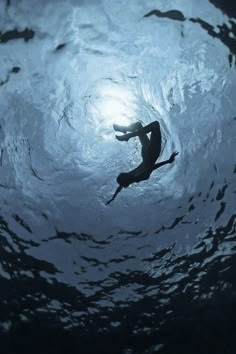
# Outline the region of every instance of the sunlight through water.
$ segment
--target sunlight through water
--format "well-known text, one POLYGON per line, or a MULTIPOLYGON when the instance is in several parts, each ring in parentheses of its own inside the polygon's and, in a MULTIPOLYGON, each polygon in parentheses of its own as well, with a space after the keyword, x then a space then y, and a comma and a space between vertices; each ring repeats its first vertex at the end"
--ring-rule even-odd
POLYGON ((1 104, 0 127, 0 240, 1 244, 0 275, 1 294, 0 339, 8 348, 3 354, 26 353, 24 345, 31 346, 29 352, 40 353, 163 354, 233 354, 236 350, 234 339, 236 279, 235 227, 236 121, 235 95, 236 89, 236 25, 234 9, 222 0, 146 0, 119 1, 111 0, 47 0, 1 0, 0 5, 0 98, 1 104), (153 172, 149 179, 122 189, 113 202, 107 205, 117 188, 117 175, 136 168, 142 162, 140 141, 137 136, 126 142, 117 140, 113 124, 126 125, 140 121, 144 126, 155 121, 160 122, 162 142, 161 152, 157 162, 168 161, 174 150, 179 153, 173 163, 167 163, 153 172), (210 339, 212 351, 206 352, 210 339), (47 347, 48 338, 52 338, 51 346, 47 347), (219 340, 214 344, 216 333, 219 340))

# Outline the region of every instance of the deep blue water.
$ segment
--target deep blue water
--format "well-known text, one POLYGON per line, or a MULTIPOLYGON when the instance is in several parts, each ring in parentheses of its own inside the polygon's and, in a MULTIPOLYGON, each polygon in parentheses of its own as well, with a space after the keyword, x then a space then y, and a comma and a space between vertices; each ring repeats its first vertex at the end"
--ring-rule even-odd
POLYGON ((98 0, 41 0, 0 0, 0 89, 1 93, 0 140, 0 286, 0 343, 3 354, 28 353, 58 354, 62 353, 141 354, 149 353, 172 354, 234 354, 236 350, 236 222, 235 198, 236 190, 236 110, 235 106, 236 78, 236 7, 233 1, 209 0, 132 1, 98 0), (132 169, 140 163, 140 146, 137 138, 125 143, 116 140, 112 125, 133 123, 138 120, 146 124, 156 120, 160 121, 163 145, 159 162, 167 159, 174 150, 179 152, 175 162, 154 172, 149 179, 123 190, 111 205, 104 205, 116 189, 116 176, 121 172, 132 169))

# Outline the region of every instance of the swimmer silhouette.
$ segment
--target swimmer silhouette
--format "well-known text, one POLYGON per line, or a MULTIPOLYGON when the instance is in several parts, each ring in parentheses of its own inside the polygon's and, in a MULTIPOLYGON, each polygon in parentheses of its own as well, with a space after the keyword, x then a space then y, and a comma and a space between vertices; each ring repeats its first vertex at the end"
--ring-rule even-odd
POLYGON ((173 152, 169 159, 159 163, 155 163, 159 156, 161 151, 161 136, 160 125, 158 121, 154 121, 146 126, 144 128, 140 122, 134 123, 128 126, 124 126, 113 124, 114 130, 125 134, 121 135, 116 135, 116 139, 120 141, 127 141, 131 138, 138 136, 141 143, 142 147, 141 153, 143 161, 138 167, 134 169, 129 172, 124 173, 120 173, 117 178, 117 182, 119 185, 115 192, 113 196, 106 204, 107 205, 111 203, 116 197, 123 187, 126 188, 133 183, 138 183, 149 178, 152 172, 158 168, 169 163, 173 163, 178 152, 173 152), (151 133, 150 139, 146 134, 151 133))

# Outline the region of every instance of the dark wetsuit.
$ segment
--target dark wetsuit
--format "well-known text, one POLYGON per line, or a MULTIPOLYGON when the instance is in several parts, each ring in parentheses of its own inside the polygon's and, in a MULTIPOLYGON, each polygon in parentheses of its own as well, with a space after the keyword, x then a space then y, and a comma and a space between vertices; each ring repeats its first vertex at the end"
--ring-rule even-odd
POLYGON ((154 167, 155 163, 159 156, 161 151, 161 134, 159 122, 155 121, 156 122, 150 123, 147 127, 147 133, 151 132, 150 140, 145 132, 139 136, 142 145, 142 149, 141 153, 143 161, 139 166, 128 173, 133 181, 138 183, 138 182, 149 179, 154 167))
POLYGON ((128 126, 121 126, 113 123, 114 130, 124 133, 124 135, 116 135, 116 139, 120 141, 127 141, 131 138, 135 137, 139 137, 140 141, 142 145, 142 149, 141 153, 143 161, 138 167, 129 172, 124 173, 120 173, 117 179, 118 186, 113 196, 106 204, 107 205, 111 203, 116 197, 122 189, 123 187, 127 188, 131 184, 140 182, 148 179, 153 171, 162 166, 173 162, 178 152, 173 152, 169 159, 158 163, 156 163, 161 151, 161 134, 159 122, 155 121, 144 127, 139 121, 128 126), (146 134, 151 133, 151 138, 150 136, 150 140, 146 134))

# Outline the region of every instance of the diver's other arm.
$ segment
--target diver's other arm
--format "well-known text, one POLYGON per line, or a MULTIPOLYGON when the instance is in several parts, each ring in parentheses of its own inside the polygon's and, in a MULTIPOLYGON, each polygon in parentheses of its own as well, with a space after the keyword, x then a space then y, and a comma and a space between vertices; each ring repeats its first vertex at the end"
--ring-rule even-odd
POLYGON ((156 164, 154 166, 153 170, 154 170, 162 166, 167 164, 172 163, 175 161, 175 157, 178 155, 178 151, 177 153, 176 151, 172 153, 169 159, 156 164))
POLYGON ((110 200, 106 202, 106 205, 109 205, 116 197, 122 189, 122 186, 118 186, 118 187, 115 192, 113 196, 110 200))

